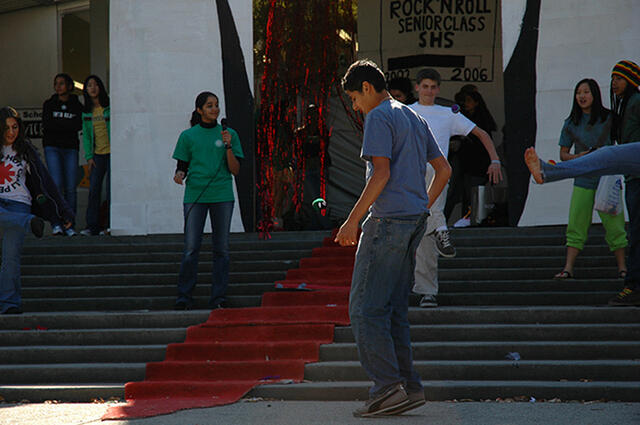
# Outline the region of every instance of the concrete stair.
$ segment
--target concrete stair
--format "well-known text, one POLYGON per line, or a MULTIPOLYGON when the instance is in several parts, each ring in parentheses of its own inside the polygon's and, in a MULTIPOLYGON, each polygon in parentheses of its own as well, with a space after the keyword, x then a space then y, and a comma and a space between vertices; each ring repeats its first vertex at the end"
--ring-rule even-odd
MULTIPOLYGON (((440 260, 441 291, 438 309, 419 309, 417 296, 411 296, 410 317, 415 360, 430 400, 520 397, 640 401, 640 308, 606 308, 606 301, 621 288, 613 257, 605 245, 601 226, 593 226, 590 242, 577 261, 575 280, 560 281, 550 279, 564 265, 563 227, 512 229, 454 229, 451 234, 458 251, 457 258, 440 260), (521 361, 507 360, 506 354, 518 351, 521 361)), ((139 237, 46 238, 40 241, 28 240, 23 257, 23 290, 25 315, 0 317, 0 396, 9 399, 86 401, 96 398, 123 397, 123 383, 144 379, 145 362, 163 360, 167 344, 184 340, 187 327, 207 320, 209 310, 172 311, 182 244, 180 235, 139 237)), ((275 233, 270 241, 260 241, 255 234, 232 234, 232 259, 229 298, 231 307, 258 306, 263 292, 274 290, 273 281, 284 278, 286 270, 296 268, 300 259, 308 256, 328 232, 275 233)), ((369 384, 359 363, 350 327, 336 328, 334 344, 321 346, 320 362, 306 365, 304 383, 295 385, 264 385, 253 389, 249 395, 297 400, 350 400, 366 398, 369 384)), ((196 300, 198 306, 206 307, 211 266, 210 241, 204 238, 196 300)))

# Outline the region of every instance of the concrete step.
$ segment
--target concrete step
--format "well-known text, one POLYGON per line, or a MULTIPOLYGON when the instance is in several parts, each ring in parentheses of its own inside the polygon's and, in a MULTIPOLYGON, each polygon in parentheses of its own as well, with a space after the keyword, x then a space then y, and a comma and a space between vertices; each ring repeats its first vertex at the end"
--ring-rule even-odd
POLYGON ((4 385, 0 384, 0 394, 6 402, 19 402, 23 400, 27 400, 33 403, 40 403, 53 400, 64 402, 92 402, 99 399, 106 400, 114 398, 124 401, 124 382, 120 383, 103 383, 69 384, 17 385, 4 385))
MULTIPOLYGON (((527 400, 531 397, 538 399, 580 400, 585 401, 602 399, 635 402, 640 400, 640 381, 595 381, 591 382, 535 381, 492 380, 476 381, 460 379, 443 381, 435 380, 423 381, 426 399, 430 401, 459 400, 481 400, 525 396, 527 400)), ((257 386, 248 393, 246 397, 261 397, 267 399, 337 401, 367 400, 371 383, 367 381, 339 381, 335 382, 306 382, 294 385, 284 385, 270 384, 257 386)))
MULTIPOLYGON (((144 310, 171 310, 175 304, 176 296, 158 296, 130 297, 125 293, 118 297, 109 297, 75 298, 68 297, 62 298, 47 298, 23 299, 23 310, 30 312, 63 311, 121 311, 144 310)), ((259 306, 261 302, 261 295, 229 295, 226 302, 230 308, 253 307, 259 306)), ((208 307, 209 295, 194 296, 195 307, 200 308, 208 307)))
MULTIPOLYGON (((173 252, 146 252, 141 255, 141 253, 109 253, 77 255, 57 254, 22 255, 22 266, 36 265, 45 265, 49 264, 56 265, 102 264, 125 263, 134 263, 141 260, 148 263, 180 263, 182 256, 182 250, 173 252)), ((276 250, 236 251, 230 253, 232 263, 238 261, 261 261, 266 259, 281 260, 298 260, 305 257, 310 257, 312 253, 312 249, 301 249, 297 250, 276 250)), ((208 250, 200 252, 199 261, 203 263, 212 261, 212 253, 208 250)))
POLYGON ((63 364, 7 365, 0 365, 0 385, 28 384, 51 384, 74 383, 109 382, 126 382, 144 380, 146 363, 112 363, 85 363, 63 364))
POLYGON ((56 363, 60 364, 73 363, 135 363, 164 360, 166 352, 166 345, 156 344, 154 345, 103 345, 89 346, 79 345, 59 346, 53 345, 31 346, 26 350, 22 347, 0 347, 0 364, 8 365, 13 364, 49 364, 56 363))
MULTIPOLYGON (((90 276, 88 275, 132 274, 136 275, 166 273, 177 275, 180 267, 180 261, 174 262, 153 263, 140 261, 133 263, 93 264, 67 265, 33 265, 21 267, 22 276, 32 276, 54 275, 58 276, 79 275, 90 276)), ((255 272, 278 271, 286 271, 289 269, 298 267, 298 260, 287 260, 267 259, 259 261, 233 261, 230 265, 230 272, 255 272)), ((198 268, 199 272, 204 273, 211 273, 212 269, 212 262, 199 261, 198 268)))
MULTIPOLYGON (((80 286, 60 287, 42 287, 24 288, 22 291, 23 298, 59 298, 63 297, 72 298, 89 298, 99 293, 102 297, 136 297, 159 296, 176 296, 177 291, 176 284, 171 285, 128 285, 96 286, 84 287, 80 286)), ((228 286, 227 294, 230 296, 241 295, 260 295, 265 292, 274 290, 274 283, 235 283, 228 286)), ((195 287, 194 296, 207 296, 210 292, 210 285, 202 283, 195 287)))
MULTIPOLYGON (((456 380, 464 377, 465 380, 531 380, 552 381, 564 379, 571 381, 587 380, 624 381, 637 381, 640 376, 640 362, 635 360, 522 360, 518 362, 503 360, 414 360, 414 367, 421 376, 436 380, 456 380)), ((366 373, 358 361, 311 362, 305 366, 305 379, 312 381, 360 381, 367 380, 366 373)))
MULTIPOLYGON (((85 286, 95 283, 98 285, 104 285, 117 284, 121 285, 136 284, 147 284, 151 285, 162 284, 176 284, 178 272, 177 268, 173 273, 149 273, 141 275, 137 275, 124 273, 117 274, 61 275, 34 275, 22 277, 22 287, 57 286, 85 286)), ((263 272, 230 272, 230 283, 250 283, 281 280, 285 278, 285 271, 267 271, 263 272)), ((198 282, 211 282, 211 273, 198 273, 198 282)))
MULTIPOLYGON (((413 359, 418 360, 502 360, 509 353, 517 352, 523 360, 545 360, 640 359, 640 341, 606 341, 524 341, 518 342, 506 341, 432 342, 413 342, 413 359)), ((355 343, 335 343, 320 346, 320 360, 329 362, 346 360, 357 361, 358 355, 355 343)))
MULTIPOLYGON (((495 341, 499 340, 528 341, 542 340, 547 341, 559 341, 610 340, 614 334, 616 340, 625 341, 640 340, 640 323, 621 323, 617 324, 546 324, 542 325, 522 324, 512 324, 496 325, 492 324, 472 325, 411 325, 411 338, 413 342, 424 341, 495 341)), ((335 329, 334 342, 354 342, 353 335, 350 327, 340 327, 335 329)))
POLYGON ((26 313, 19 315, 4 315, 0 321, 0 330, 24 330, 29 333, 38 326, 48 331, 57 330, 106 329, 110 332, 115 329, 140 328, 158 329, 169 328, 185 329, 190 326, 206 321, 210 314, 211 309, 195 310, 175 311, 171 310, 148 312, 61 312, 26 313))
POLYGON ((19 346, 26 347, 42 345, 57 345, 61 346, 72 345, 122 345, 126 344, 137 345, 150 345, 167 344, 177 342, 184 342, 186 335, 186 327, 176 328, 158 328, 98 329, 83 329, 77 330, 69 329, 40 331, 36 330, 23 331, 19 330, 6 330, 0 331, 0 339, 4 346, 19 346))

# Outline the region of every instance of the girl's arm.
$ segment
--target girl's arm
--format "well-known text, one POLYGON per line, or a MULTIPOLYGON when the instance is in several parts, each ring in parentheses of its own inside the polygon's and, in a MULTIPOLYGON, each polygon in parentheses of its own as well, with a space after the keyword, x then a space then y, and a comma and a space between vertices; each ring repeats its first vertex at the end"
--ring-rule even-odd
POLYGON ((226 154, 227 164, 229 171, 235 176, 239 175, 240 168, 240 164, 238 160, 233 153, 231 142, 231 134, 226 130, 222 132, 222 139, 225 145, 226 150, 226 154))

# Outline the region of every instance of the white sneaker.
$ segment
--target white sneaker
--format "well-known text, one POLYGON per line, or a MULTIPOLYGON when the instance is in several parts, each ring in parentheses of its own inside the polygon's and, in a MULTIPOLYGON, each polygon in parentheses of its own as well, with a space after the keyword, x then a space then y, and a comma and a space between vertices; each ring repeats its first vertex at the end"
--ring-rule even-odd
POLYGON ((77 232, 71 227, 67 229, 63 232, 68 236, 71 237, 73 236, 77 236, 77 232))
POLYGON ((61 226, 59 225, 54 225, 52 228, 52 235, 56 236, 59 235, 63 235, 63 230, 61 226))
POLYGON ((92 233, 90 229, 84 229, 79 232, 81 236, 92 236, 92 233))
POLYGON ((470 219, 468 218, 462 218, 455 222, 453 226, 455 228, 460 228, 469 227, 470 225, 470 219))

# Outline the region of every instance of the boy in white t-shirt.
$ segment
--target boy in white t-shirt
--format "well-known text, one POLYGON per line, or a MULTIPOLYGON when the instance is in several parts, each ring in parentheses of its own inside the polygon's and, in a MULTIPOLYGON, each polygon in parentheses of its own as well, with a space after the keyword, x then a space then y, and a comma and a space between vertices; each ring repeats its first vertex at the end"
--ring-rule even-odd
MULTIPOLYGON (((493 143, 489 135, 458 111, 459 106, 446 107, 435 104, 435 99, 440 94, 441 75, 433 69, 427 68, 418 72, 416 80, 416 91, 419 97, 419 101, 408 106, 426 120, 444 156, 448 156, 450 136, 474 134, 483 144, 491 159, 491 163, 487 171, 490 182, 495 184, 502 181, 501 164, 493 143)), ((420 307, 437 307, 436 296, 438 292, 437 267, 438 254, 447 257, 454 257, 456 253, 455 249, 451 243, 443 210, 446 202, 448 184, 431 208, 426 232, 417 250, 416 257, 415 284, 413 291, 422 295, 420 307)), ((426 179, 427 188, 431 183, 433 176, 433 169, 428 165, 426 179)))

